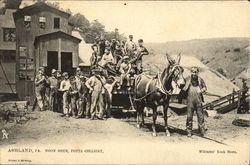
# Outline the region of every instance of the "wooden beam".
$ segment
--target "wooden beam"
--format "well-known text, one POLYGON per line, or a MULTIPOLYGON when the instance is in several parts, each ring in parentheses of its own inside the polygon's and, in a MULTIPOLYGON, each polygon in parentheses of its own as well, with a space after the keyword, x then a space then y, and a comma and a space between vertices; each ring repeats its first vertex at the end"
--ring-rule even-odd
POLYGON ((61 38, 58 38, 58 70, 61 71, 62 71, 61 64, 61 38))

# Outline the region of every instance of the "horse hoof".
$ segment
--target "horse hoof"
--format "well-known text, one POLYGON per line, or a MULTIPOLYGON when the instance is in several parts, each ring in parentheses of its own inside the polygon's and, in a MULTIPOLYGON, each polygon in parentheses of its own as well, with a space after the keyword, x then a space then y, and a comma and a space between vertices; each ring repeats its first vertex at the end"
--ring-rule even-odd
POLYGON ((158 135, 156 133, 152 133, 153 137, 156 137, 158 135))
POLYGON ((137 128, 140 129, 141 125, 140 127, 140 124, 137 124, 137 128))

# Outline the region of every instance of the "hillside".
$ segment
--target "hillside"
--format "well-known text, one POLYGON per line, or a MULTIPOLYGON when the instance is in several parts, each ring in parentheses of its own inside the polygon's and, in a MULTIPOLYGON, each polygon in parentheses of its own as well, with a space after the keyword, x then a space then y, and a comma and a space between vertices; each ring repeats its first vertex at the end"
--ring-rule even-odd
POLYGON ((146 43, 145 45, 152 54, 164 54, 167 52, 170 54, 176 54, 180 52, 183 54, 190 56, 194 56, 200 60, 206 65, 214 70, 218 71, 224 75, 229 79, 233 79, 237 77, 241 73, 249 67, 249 44, 250 38, 218 38, 214 39, 198 39, 186 41, 178 41, 162 43, 146 43))

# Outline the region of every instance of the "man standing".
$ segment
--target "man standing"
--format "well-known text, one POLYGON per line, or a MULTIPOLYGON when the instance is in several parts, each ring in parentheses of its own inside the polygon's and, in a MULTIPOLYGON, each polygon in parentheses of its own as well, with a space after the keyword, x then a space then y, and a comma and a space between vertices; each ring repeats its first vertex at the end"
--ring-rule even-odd
POLYGON ((68 73, 66 72, 64 72, 63 75, 64 79, 61 83, 60 85, 60 89, 59 90, 63 92, 63 111, 65 116, 68 117, 69 117, 69 95, 68 91, 71 85, 69 79, 68 73))
POLYGON ((95 67, 100 59, 100 56, 98 54, 98 49, 99 48, 95 47, 94 46, 92 55, 90 59, 90 63, 91 67, 95 67))
POLYGON ((101 36, 101 38, 99 42, 99 53, 100 59, 103 55, 105 50, 106 45, 105 44, 105 40, 103 36, 101 36))
POLYGON ((187 100, 188 103, 187 108, 187 117, 186 126, 188 137, 191 137, 192 135, 192 130, 193 114, 196 109, 196 115, 197 113, 199 131, 202 137, 203 136, 204 136, 205 131, 204 124, 204 116, 202 106, 202 102, 204 102, 203 96, 202 93, 206 92, 207 89, 204 80, 200 77, 198 75, 199 71, 198 67, 192 67, 191 70, 191 76, 187 77, 185 86, 183 89, 184 92, 186 92, 187 100))
POLYGON ((48 78, 48 84, 50 88, 49 101, 49 110, 53 111, 53 112, 57 111, 58 100, 57 98, 59 85, 58 82, 58 78, 57 80, 56 75, 57 71, 54 69, 52 69, 52 76, 48 78))
POLYGON ((74 118, 76 118, 78 107, 77 105, 79 97, 78 89, 76 79, 75 77, 71 77, 70 80, 71 85, 68 91, 70 98, 70 105, 73 119, 74 118))
POLYGON ((33 108, 33 110, 36 105, 36 103, 37 103, 40 109, 40 111, 43 111, 44 109, 44 104, 45 94, 45 90, 46 80, 44 74, 44 68, 42 67, 40 67, 38 71, 38 73, 35 78, 35 94, 36 98, 35 103, 33 108))
POLYGON ((115 52, 117 42, 116 39, 112 39, 110 46, 110 49, 113 56, 114 56, 114 50, 115 52))
POLYGON ((125 54, 129 56, 130 58, 134 58, 133 57, 135 54, 136 49, 136 45, 133 41, 133 35, 129 35, 129 41, 126 42, 125 47, 125 54))
POLYGON ((143 72, 142 63, 142 56, 147 55, 149 54, 148 50, 144 47, 143 42, 143 40, 141 39, 138 40, 137 54, 135 63, 136 67, 137 74, 139 74, 143 72))
MULTIPOLYGON (((57 108, 57 112, 62 113, 63 113, 62 102, 62 98, 63 92, 59 91, 58 91, 57 96, 57 103, 58 101, 57 108)), ((57 69, 56 76, 58 83, 58 87, 60 87, 60 85, 63 79, 60 71, 58 70, 57 69)))
POLYGON ((86 77, 82 76, 80 76, 81 84, 81 86, 79 92, 78 110, 78 113, 76 118, 81 118, 85 114, 85 117, 88 118, 89 118, 89 106, 90 108, 89 92, 87 86, 86 87, 85 83, 87 79, 86 77), (85 113, 84 112, 85 110, 85 113))
POLYGON ((100 70, 98 69, 93 69, 92 72, 93 72, 93 76, 88 79, 85 84, 89 90, 89 93, 91 93, 91 104, 90 108, 91 118, 89 119, 93 120, 95 117, 97 109, 97 106, 99 109, 99 114, 98 118, 101 119, 103 119, 103 114, 104 108, 103 97, 102 93, 104 81, 106 81, 98 74, 100 74, 100 70))

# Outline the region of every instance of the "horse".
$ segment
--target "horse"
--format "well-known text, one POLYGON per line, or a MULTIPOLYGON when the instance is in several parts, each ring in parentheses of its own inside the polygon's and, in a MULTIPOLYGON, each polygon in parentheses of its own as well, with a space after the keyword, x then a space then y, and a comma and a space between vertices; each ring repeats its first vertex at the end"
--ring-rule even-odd
POLYGON ((157 136, 156 129, 157 107, 163 105, 163 111, 165 126, 166 135, 170 137, 170 133, 168 128, 167 117, 167 111, 169 106, 169 102, 171 95, 173 91, 172 83, 175 83, 178 88, 182 89, 185 85, 185 80, 183 74, 184 69, 179 65, 181 57, 179 53, 176 61, 171 58, 167 53, 166 55, 168 63, 166 67, 161 74, 159 73, 154 77, 150 77, 142 73, 136 77, 135 82, 135 92, 134 103, 136 111, 137 117, 137 127, 140 128, 144 123, 144 114, 143 112, 145 107, 150 107, 153 111, 153 122, 152 124, 153 136, 157 136), (140 124, 140 117, 141 116, 142 121, 140 124))

